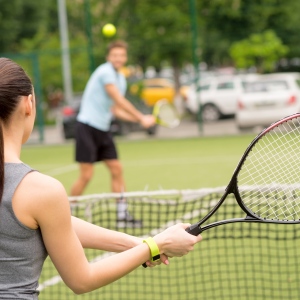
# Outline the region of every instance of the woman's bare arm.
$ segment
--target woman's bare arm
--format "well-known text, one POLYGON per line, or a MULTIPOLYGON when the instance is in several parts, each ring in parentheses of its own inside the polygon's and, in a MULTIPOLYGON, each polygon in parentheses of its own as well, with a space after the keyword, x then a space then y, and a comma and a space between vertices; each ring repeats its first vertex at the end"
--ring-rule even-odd
MULTIPOLYGON (((40 227, 45 245, 50 257, 65 283, 76 293, 81 294, 99 288, 112 282, 122 277, 141 265, 144 262, 150 259, 150 251, 148 246, 144 243, 110 257, 94 263, 89 263, 84 253, 82 245, 74 228, 72 222, 68 198, 65 189, 56 179, 34 172, 26 176, 17 190, 16 198, 14 196, 14 209, 16 208, 17 215, 25 225, 34 228, 40 227)), ((186 254, 193 249, 194 244, 200 241, 202 237, 195 237, 185 232, 185 229, 189 224, 178 224, 170 228, 154 237, 161 253, 165 253, 168 256, 181 256, 186 254)), ((87 226, 79 221, 75 221, 79 237, 84 233, 86 229, 78 229, 80 226, 87 226)), ((121 249, 125 245, 112 246, 112 241, 109 241, 109 248, 115 247, 121 249)), ((90 241, 82 241, 87 245, 91 243, 90 241)), ((106 240, 108 239, 107 231, 104 235, 106 240)))
POLYGON ((114 252, 121 252, 127 250, 136 246, 142 243, 142 239, 137 237, 132 236, 124 233, 114 231, 97 226, 75 217, 72 217, 72 224, 77 236, 79 239, 83 248, 98 249, 114 252))

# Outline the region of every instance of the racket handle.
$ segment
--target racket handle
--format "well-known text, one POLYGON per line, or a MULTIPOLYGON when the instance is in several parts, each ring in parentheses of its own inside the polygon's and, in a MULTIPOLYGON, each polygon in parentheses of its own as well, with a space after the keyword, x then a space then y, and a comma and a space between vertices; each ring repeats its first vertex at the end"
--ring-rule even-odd
POLYGON ((199 223, 197 223, 192 225, 186 229, 186 232, 190 233, 191 235, 198 236, 202 231, 198 224, 199 223))
POLYGON ((145 268, 147 268, 147 267, 146 263, 144 263, 141 265, 145 268))

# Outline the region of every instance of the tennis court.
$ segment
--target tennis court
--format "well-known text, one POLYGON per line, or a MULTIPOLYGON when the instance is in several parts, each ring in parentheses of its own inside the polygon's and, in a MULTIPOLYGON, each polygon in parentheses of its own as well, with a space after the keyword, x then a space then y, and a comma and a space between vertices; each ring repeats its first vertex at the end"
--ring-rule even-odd
MULTIPOLYGON (((126 141, 121 139, 118 143, 120 158, 123 164, 126 182, 128 191, 133 191, 165 189, 180 189, 221 186, 227 184, 238 161, 241 155, 254 136, 251 135, 247 136, 217 137, 212 137, 188 139, 179 139, 126 141)), ((44 173, 54 177, 61 181, 69 192, 71 186, 77 175, 77 166, 74 162, 73 146, 70 144, 65 145, 51 146, 26 146, 22 154, 22 159, 30 165, 44 173)), ((108 174, 103 165, 97 165, 95 176, 85 192, 85 194, 89 194, 110 191, 110 182, 108 174)))
MULTIPOLYGON (((89 294, 77 296, 64 286, 49 260, 46 261, 40 283, 41 292, 40 299, 204 299, 299 299, 298 241, 299 231, 297 225, 248 224, 230 224, 209 230, 203 234, 203 242, 189 255, 181 259, 172 259, 170 265, 147 269, 140 268, 128 276, 109 286, 89 294)), ((125 229, 124 231, 138 236, 153 235, 157 231, 178 221, 195 222, 212 208, 223 193, 223 189, 217 188, 226 185, 241 155, 254 136, 237 136, 233 137, 132 141, 119 140, 118 144, 125 172, 125 176, 129 193, 126 198, 132 213, 144 221, 143 229, 125 229), (144 191, 137 194, 133 191, 144 191), (181 191, 189 189, 193 191, 181 191)), ((37 169, 58 179, 69 189, 77 175, 77 167, 73 160, 73 145, 46 146, 25 146, 22 159, 37 169)), ((72 208, 73 214, 99 225, 114 229, 116 212, 114 195, 89 196, 90 194, 109 193, 109 181, 108 174, 102 165, 98 165, 95 176, 86 193, 87 197, 72 208)), ((220 219, 245 216, 239 207, 235 205, 231 198, 213 218, 220 219)), ((87 255, 90 260, 99 259, 111 254, 88 249, 87 255)))

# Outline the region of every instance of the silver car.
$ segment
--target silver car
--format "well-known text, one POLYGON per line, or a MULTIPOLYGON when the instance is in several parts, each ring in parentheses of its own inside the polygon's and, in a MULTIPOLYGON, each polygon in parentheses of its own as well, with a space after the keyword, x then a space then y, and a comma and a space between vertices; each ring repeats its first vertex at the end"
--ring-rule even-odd
POLYGON ((278 73, 276 74, 261 75, 258 80, 251 82, 245 83, 244 91, 237 102, 236 117, 236 123, 239 129, 244 130, 259 126, 266 127, 272 123, 286 116, 299 112, 300 108, 300 74, 296 73, 278 73))

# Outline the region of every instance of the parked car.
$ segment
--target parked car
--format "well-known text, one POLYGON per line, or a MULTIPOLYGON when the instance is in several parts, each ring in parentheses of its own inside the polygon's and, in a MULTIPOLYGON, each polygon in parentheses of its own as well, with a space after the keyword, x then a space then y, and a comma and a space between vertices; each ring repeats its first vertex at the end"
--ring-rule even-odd
MULTIPOLYGON (((63 132, 65 139, 70 139, 75 137, 75 130, 76 118, 79 112, 82 94, 73 98, 71 105, 67 105, 62 108, 62 116, 63 132)), ((156 126, 151 127, 145 130, 140 124, 128 122, 113 118, 110 127, 110 131, 115 135, 125 135, 131 132, 143 131, 144 130, 150 135, 154 135, 156 132, 156 126)), ((137 99, 131 99, 131 103, 140 111, 143 113, 148 114, 152 114, 152 108, 148 107, 141 101, 137 99)))
MULTIPOLYGON (((148 79, 144 79, 139 82, 133 83, 130 88, 130 94, 136 95, 140 92, 139 97, 144 101, 147 106, 153 106, 158 100, 165 99, 171 103, 174 101, 175 94, 175 90, 174 83, 172 80, 165 78, 150 78, 148 79), (141 86, 141 92, 139 90, 141 86)), ((181 96, 185 98, 186 90, 186 86, 182 86, 179 91, 181 96)))
POLYGON ((252 128, 258 126, 266 127, 272 123, 286 116, 299 112, 300 108, 300 74, 296 73, 276 73, 278 74, 261 75, 258 81, 248 82, 245 86, 244 92, 238 100, 236 118, 236 123, 239 129, 243 130, 252 128))
POLYGON ((215 121, 225 116, 234 116, 236 112, 237 101, 243 90, 243 86, 245 82, 253 80, 258 76, 255 74, 249 74, 247 75, 215 76, 201 80, 198 88, 196 91, 196 84, 191 85, 187 93, 185 105, 188 111, 194 114, 198 114, 199 104, 201 102, 202 117, 203 121, 215 121))

